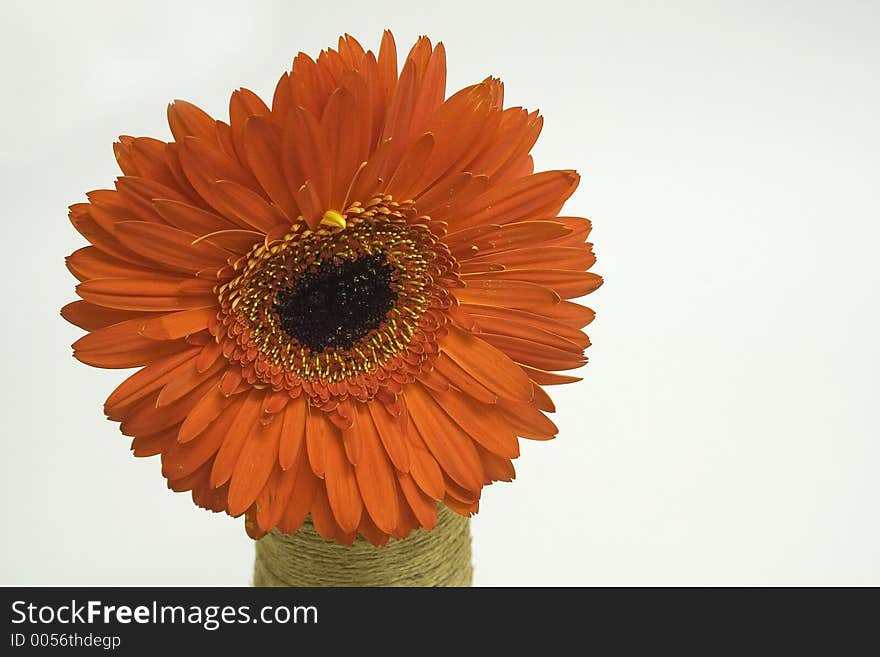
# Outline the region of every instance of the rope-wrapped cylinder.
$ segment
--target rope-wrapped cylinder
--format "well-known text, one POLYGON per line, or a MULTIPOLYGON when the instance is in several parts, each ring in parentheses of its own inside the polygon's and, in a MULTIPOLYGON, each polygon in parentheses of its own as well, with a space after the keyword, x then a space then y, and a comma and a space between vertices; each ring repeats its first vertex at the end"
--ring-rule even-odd
POLYGON ((320 537, 309 518, 295 534, 286 534, 273 530, 257 542, 254 575, 254 587, 337 587, 350 586, 373 587, 387 586, 414 587, 467 587, 472 583, 470 520, 450 510, 442 504, 438 508, 438 523, 429 533, 420 528, 401 540, 389 540, 388 545, 376 547, 360 537, 349 547, 320 537))

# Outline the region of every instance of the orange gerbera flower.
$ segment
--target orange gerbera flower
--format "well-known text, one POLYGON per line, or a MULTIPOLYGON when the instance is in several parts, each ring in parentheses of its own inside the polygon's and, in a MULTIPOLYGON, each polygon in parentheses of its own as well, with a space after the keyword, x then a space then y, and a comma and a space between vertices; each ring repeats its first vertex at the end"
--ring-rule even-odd
POLYGON ((294 533, 308 514, 320 534, 348 544, 359 533, 376 545, 436 522, 438 501, 465 516, 476 512, 483 485, 515 477, 511 460, 519 455, 518 438, 550 439, 558 430, 543 413, 555 409, 541 386, 579 380, 556 372, 582 366, 588 340, 581 330, 595 314, 567 300, 596 290, 602 278, 586 271, 593 263, 587 218, 556 216, 579 182, 573 170, 534 172, 530 152, 543 124, 537 113, 503 106, 503 83, 492 77, 445 98, 445 50, 420 37, 398 74, 395 42, 386 31, 377 57, 348 35, 314 60, 301 53, 277 84, 270 107, 246 88, 232 93, 228 124, 181 100, 168 107, 173 142, 123 136, 114 148, 123 175, 112 190, 93 191, 69 210, 72 224, 91 243, 66 259, 81 298, 62 309, 64 318, 90 332, 73 344, 76 359, 101 368, 142 368, 118 386, 105 403, 105 412, 130 437, 135 456, 161 455, 163 474, 174 491, 191 491, 196 505, 235 516, 247 513, 247 532, 256 538, 273 528, 294 533))

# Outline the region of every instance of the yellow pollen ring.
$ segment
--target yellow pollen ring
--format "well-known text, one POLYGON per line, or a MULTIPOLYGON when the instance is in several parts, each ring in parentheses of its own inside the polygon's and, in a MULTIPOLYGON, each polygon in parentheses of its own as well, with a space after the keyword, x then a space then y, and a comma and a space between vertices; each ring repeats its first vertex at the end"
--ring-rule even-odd
POLYGON ((327 210, 324 214, 320 223, 324 225, 341 229, 345 229, 347 224, 345 217, 337 211, 333 210, 327 210))
MULTIPOLYGON (((298 230, 296 223, 288 235, 268 247, 261 241, 231 265, 237 276, 224 284, 217 292, 222 309, 222 324, 231 340, 232 332, 246 336, 243 341, 236 339, 231 360, 245 365, 258 360, 263 366, 256 378, 263 384, 279 385, 276 376, 292 377, 281 382, 290 390, 304 380, 317 387, 315 395, 332 394, 328 386, 346 380, 363 395, 371 395, 372 381, 362 381, 358 375, 373 375, 387 366, 396 371, 401 367, 388 362, 410 345, 417 330, 416 323, 434 304, 426 254, 434 252, 435 239, 426 226, 408 223, 415 215, 409 204, 398 204, 389 199, 377 198, 364 205, 353 205, 344 211, 330 210, 322 215, 319 230, 298 230), (397 272, 395 287, 397 302, 383 324, 350 351, 313 352, 290 340, 281 328, 272 310, 275 291, 297 277, 313 264, 332 258, 348 259, 387 252, 397 272)), ((414 355, 420 364, 426 354, 414 355)))

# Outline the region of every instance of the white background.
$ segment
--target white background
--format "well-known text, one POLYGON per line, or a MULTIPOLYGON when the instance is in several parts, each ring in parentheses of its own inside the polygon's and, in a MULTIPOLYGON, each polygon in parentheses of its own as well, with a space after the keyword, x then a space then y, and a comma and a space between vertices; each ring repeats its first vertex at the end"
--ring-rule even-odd
POLYGON ((110 187, 117 172, 110 145, 119 133, 169 138, 164 105, 173 98, 186 98, 224 119, 230 90, 245 85, 267 98, 298 49, 315 55, 346 30, 377 49, 383 27, 393 28, 403 54, 421 32, 446 43, 451 91, 493 74, 505 79, 508 104, 541 108, 547 122, 535 154, 538 168, 577 168, 585 177, 566 211, 593 218, 598 270, 607 282, 589 301, 598 312, 583 383, 553 389, 561 436, 549 444, 525 444, 516 482, 487 488, 473 528, 477 585, 732 584, 880 584, 878 375, 880 207, 878 196, 880 16, 877 2, 435 2, 16 2, 6 6, 0 41, 2 245, 2 443, 0 485, 5 513, 0 559, 0 584, 248 584, 254 549, 239 520, 197 510, 186 496, 166 491, 157 459, 134 459, 116 426, 102 419, 101 404, 123 373, 91 369, 71 359, 69 344, 81 334, 57 313, 75 294, 62 258, 84 243, 67 222, 66 207, 92 189, 110 187))

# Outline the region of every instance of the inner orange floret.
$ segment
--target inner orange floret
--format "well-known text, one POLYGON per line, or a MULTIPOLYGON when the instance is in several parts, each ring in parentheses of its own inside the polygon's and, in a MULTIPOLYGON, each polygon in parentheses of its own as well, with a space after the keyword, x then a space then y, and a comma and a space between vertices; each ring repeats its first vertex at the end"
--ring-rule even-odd
POLYGON ((277 240, 268 238, 232 263, 226 281, 216 287, 220 305, 219 321, 211 330, 222 342, 223 354, 243 366, 242 377, 249 383, 262 383, 297 394, 303 389, 320 404, 350 395, 362 401, 370 399, 382 387, 397 387, 411 381, 431 354, 437 353, 436 340, 444 334, 445 312, 451 302, 447 288, 458 286, 457 263, 440 240, 444 226, 418 214, 410 201, 399 203, 387 196, 352 205, 343 212, 328 211, 315 231, 300 222, 277 240))

